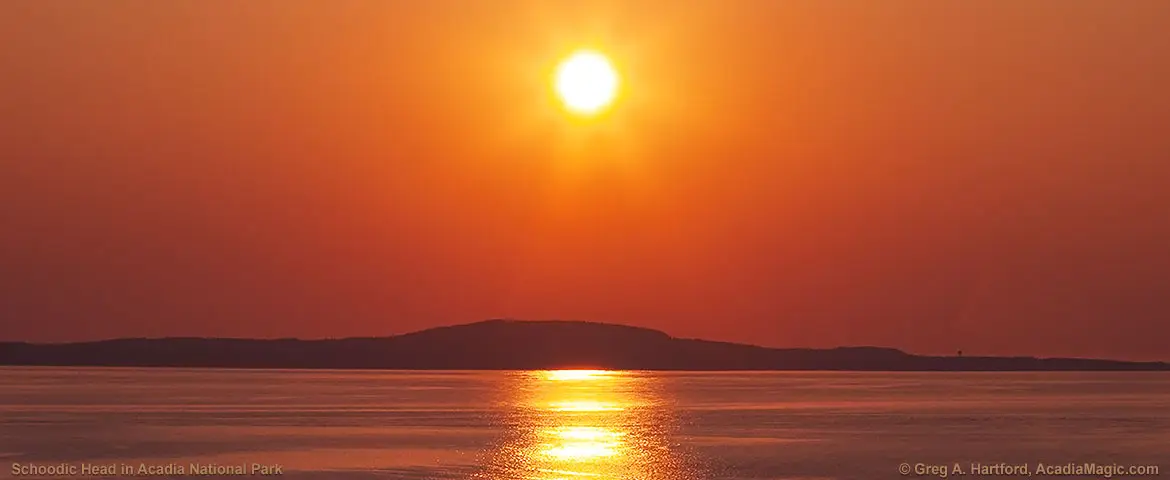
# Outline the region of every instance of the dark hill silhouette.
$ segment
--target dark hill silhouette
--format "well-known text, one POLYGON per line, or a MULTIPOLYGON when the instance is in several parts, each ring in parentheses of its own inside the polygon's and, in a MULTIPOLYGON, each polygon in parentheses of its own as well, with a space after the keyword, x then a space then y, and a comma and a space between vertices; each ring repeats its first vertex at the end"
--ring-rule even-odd
POLYGON ((1023 370, 1170 370, 1166 362, 1130 362, 1106 360, 1017 357, 939 357, 911 355, 896 349, 873 347, 845 347, 829 349, 782 349, 694 339, 679 339, 657 330, 594 322, 490 320, 468 324, 435 328, 391 337, 308 340, 286 339, 172 338, 133 338, 62 344, 0 343, 0 365, 87 366, 146 366, 247 368, 419 369, 502 370, 580 368, 658 370, 846 370, 869 371, 1000 371, 1023 370))

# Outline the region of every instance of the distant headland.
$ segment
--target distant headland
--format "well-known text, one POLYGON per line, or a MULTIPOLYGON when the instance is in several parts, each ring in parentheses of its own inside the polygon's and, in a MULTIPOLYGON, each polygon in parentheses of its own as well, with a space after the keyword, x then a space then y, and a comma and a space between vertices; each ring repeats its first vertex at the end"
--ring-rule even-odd
POLYGON ((576 368, 646 370, 730 371, 740 370, 941 371, 1170 371, 1170 363, 1061 358, 952 356, 922 356, 882 347, 845 347, 826 349, 776 348, 694 339, 675 338, 661 331, 622 325, 577 321, 539 321, 489 320, 467 324, 435 328, 396 336, 313 340, 287 339, 178 338, 131 338, 62 344, 0 343, 0 366, 93 366, 333 369, 489 370, 521 370, 576 368))

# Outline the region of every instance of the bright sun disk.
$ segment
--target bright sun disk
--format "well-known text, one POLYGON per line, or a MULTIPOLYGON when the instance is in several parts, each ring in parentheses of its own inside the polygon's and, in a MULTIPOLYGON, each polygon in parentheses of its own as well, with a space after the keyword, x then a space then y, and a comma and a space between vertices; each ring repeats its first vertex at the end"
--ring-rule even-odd
POLYGON ((580 114, 596 114, 611 104, 616 96, 619 82, 618 74, 607 57, 597 51, 585 50, 572 54, 560 64, 555 74, 554 87, 557 94, 568 110, 580 114))

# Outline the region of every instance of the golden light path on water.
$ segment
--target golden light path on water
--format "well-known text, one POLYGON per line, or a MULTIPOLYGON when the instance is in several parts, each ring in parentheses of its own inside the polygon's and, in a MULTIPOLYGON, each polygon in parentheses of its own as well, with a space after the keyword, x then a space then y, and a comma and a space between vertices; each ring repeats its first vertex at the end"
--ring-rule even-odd
POLYGON ((476 478, 547 480, 656 478, 692 479, 697 477, 685 469, 681 457, 669 447, 668 434, 673 425, 672 411, 659 379, 637 373, 590 370, 560 370, 554 371, 516 373, 505 397, 513 413, 508 422, 508 431, 487 462, 487 471, 476 478))

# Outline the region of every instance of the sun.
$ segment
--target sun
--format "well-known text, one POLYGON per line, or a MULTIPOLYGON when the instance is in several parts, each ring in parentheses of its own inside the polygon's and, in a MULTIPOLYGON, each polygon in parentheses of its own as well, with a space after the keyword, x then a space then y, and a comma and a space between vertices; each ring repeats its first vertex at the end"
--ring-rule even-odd
POLYGON ((616 96, 619 85, 619 75, 609 60, 604 54, 591 50, 581 50, 567 57, 557 68, 554 79, 554 90, 567 109, 577 114, 590 115, 599 113, 612 104, 616 96))

